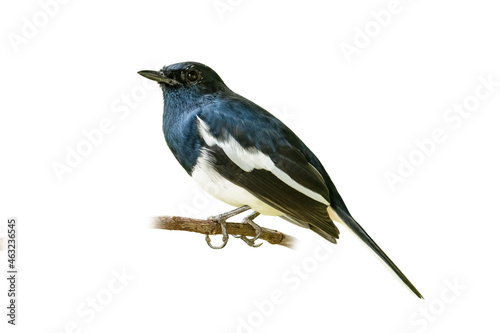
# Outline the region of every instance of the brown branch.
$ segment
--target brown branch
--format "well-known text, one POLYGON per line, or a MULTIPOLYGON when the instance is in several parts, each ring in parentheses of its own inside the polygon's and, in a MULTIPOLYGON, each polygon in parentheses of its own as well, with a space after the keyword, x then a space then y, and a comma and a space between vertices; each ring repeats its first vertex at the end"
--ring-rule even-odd
MULTIPOLYGON (((222 234, 222 232, 220 224, 213 220, 205 220, 174 216, 163 216, 159 217, 154 217, 152 222, 152 227, 156 229, 175 230, 194 232, 204 234, 222 234)), ((262 232, 259 239, 264 240, 270 243, 287 247, 292 248, 296 245, 297 239, 291 236, 282 233, 278 231, 265 228, 262 228, 262 232)), ((255 236, 256 233, 254 228, 248 224, 244 223, 240 223, 226 222, 226 226, 228 234, 246 236, 255 236)))

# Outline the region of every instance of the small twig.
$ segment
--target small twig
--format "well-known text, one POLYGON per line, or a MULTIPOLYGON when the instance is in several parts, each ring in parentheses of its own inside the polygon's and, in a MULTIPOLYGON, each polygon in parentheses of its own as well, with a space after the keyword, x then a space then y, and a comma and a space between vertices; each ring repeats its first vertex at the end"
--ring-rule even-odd
MULTIPOLYGON (((160 217, 154 217, 152 227, 157 229, 176 230, 194 232, 204 234, 222 234, 220 224, 212 220, 205 220, 182 217, 174 216, 162 216, 160 217)), ((259 239, 264 240, 270 243, 287 247, 292 248, 296 245, 297 239, 291 236, 282 233, 278 231, 265 228, 262 228, 262 232, 259 239)), ((249 236, 255 236, 256 232, 254 228, 250 225, 245 223, 237 223, 227 222, 227 232, 232 235, 249 236)))

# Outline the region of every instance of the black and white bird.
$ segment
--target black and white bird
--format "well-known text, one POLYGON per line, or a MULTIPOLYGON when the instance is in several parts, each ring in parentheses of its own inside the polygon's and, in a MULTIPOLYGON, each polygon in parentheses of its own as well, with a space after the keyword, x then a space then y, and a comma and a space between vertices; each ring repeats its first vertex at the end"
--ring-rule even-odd
MULTIPOLYGON (((292 131, 273 115, 254 103, 230 90, 215 71, 205 65, 193 61, 164 66, 160 71, 141 70, 138 74, 160 83, 164 99, 163 130, 166 141, 177 160, 198 185, 214 197, 228 204, 239 208, 218 217, 222 226, 226 219, 249 209, 255 211, 244 220, 256 229, 257 236, 252 239, 242 237, 249 245, 256 246, 254 242, 260 233, 260 228, 252 220, 260 214, 278 216, 297 225, 311 230, 334 244, 339 237, 339 231, 335 223, 343 224, 372 249, 380 258, 419 298, 423 297, 408 279, 354 219, 322 164, 309 148, 292 131)), ((223 248, 228 239, 226 231, 224 238, 223 248)))

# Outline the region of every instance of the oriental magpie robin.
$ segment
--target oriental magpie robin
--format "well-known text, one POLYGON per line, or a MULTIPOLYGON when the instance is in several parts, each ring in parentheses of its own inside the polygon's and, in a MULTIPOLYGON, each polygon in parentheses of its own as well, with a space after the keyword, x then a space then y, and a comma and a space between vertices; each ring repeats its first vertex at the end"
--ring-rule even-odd
MULTIPOLYGON (((222 201, 239 208, 215 218, 221 223, 224 235, 222 248, 228 239, 224 224, 226 219, 251 208, 254 212, 244 220, 256 229, 256 238, 240 237, 253 247, 261 228, 252 221, 259 214, 278 216, 297 225, 310 229, 334 244, 340 235, 334 221, 343 224, 375 252, 378 256, 406 285, 418 298, 424 298, 407 278, 354 219, 322 164, 307 146, 286 126, 271 114, 254 103, 230 90, 215 71, 205 65, 193 61, 164 66, 160 71, 140 70, 139 74, 160 84, 164 97, 163 131, 167 144, 180 164, 195 181, 210 194, 222 201)), ((207 242, 212 246, 207 235, 207 242)))

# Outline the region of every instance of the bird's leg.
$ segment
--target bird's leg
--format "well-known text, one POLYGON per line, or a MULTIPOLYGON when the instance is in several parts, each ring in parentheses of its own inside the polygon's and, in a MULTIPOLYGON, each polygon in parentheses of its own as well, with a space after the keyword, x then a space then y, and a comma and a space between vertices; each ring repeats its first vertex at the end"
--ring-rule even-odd
POLYGON ((253 236, 255 237, 249 238, 245 236, 239 236, 236 238, 240 238, 248 245, 254 247, 258 247, 262 245, 262 243, 256 244, 255 243, 256 240, 260 237, 262 230, 262 228, 253 221, 260 213, 255 211, 254 212, 246 217, 243 221, 243 223, 247 223, 252 226, 255 230, 257 235, 253 236))
POLYGON ((230 218, 241 213, 246 211, 250 209, 250 207, 246 205, 241 207, 240 207, 225 213, 224 213, 206 218, 209 220, 213 220, 218 221, 223 220, 225 221, 230 218))
POLYGON ((226 220, 234 216, 250 209, 250 207, 245 205, 245 206, 240 207, 225 213, 213 216, 207 219, 215 221, 221 225, 222 233, 223 237, 222 240, 222 244, 219 246, 212 246, 211 241, 209 234, 206 235, 205 239, 208 245, 213 249, 222 249, 227 243, 229 238, 228 235, 226 225, 226 220))

